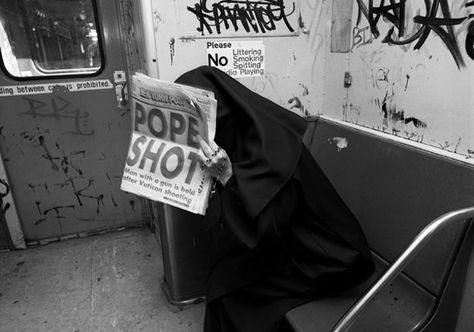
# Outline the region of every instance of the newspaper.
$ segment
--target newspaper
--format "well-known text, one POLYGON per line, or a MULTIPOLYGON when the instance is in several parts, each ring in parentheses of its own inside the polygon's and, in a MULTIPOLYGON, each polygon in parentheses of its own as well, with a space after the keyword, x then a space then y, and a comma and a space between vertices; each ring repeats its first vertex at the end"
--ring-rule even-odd
POLYGON ((207 141, 212 140, 215 134, 216 112, 217 103, 212 92, 178 84, 157 80, 141 74, 135 74, 132 78, 132 95, 131 108, 133 115, 133 129, 121 185, 122 190, 171 205, 195 213, 204 215, 206 211, 212 180, 209 176, 200 166, 198 155, 200 147, 198 135, 207 141))

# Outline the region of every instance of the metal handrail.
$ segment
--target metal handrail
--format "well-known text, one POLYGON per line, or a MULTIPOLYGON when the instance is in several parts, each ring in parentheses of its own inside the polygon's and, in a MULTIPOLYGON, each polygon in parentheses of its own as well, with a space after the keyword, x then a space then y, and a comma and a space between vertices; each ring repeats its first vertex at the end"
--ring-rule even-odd
POLYGON ((430 239, 446 226, 458 221, 466 221, 474 217, 474 207, 470 207, 449 212, 435 219, 422 230, 415 238, 407 248, 390 267, 374 284, 345 314, 337 323, 333 328, 333 332, 343 332, 348 330, 348 329, 362 312, 366 306, 381 290, 385 286, 397 276, 410 262, 415 256, 427 243, 430 239))

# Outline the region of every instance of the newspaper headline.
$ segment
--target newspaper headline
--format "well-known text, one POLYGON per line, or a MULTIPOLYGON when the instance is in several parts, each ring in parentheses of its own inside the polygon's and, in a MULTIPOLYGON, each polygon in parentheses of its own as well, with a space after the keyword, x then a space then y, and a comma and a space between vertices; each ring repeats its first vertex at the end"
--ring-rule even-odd
POLYGON ((199 136, 206 140, 213 139, 215 132, 215 119, 217 103, 212 92, 195 88, 158 80, 141 74, 135 74, 132 79, 132 108, 134 125, 121 184, 121 189, 150 199, 158 201, 199 214, 205 214, 212 180, 200 166, 199 159, 199 136))

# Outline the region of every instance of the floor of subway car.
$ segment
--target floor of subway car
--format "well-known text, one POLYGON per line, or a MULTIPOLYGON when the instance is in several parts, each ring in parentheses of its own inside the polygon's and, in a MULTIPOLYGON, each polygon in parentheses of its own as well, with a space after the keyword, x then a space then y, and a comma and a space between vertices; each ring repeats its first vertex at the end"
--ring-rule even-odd
POLYGON ((153 233, 145 227, 49 244, 24 250, 0 253, 0 331, 68 331, 72 332, 87 331, 122 331, 193 332, 202 330, 204 303, 180 307, 169 304, 160 287, 163 271, 161 250, 153 233))

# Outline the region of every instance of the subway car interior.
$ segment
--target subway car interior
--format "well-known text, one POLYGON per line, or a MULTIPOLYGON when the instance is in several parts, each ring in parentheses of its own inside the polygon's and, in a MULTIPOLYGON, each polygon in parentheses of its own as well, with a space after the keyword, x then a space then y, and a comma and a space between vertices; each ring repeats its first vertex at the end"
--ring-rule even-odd
POLYGON ((1 0, 0 11, 0 331, 203 331, 211 238, 203 216, 121 189, 132 133, 137 127, 132 76, 141 74, 165 82, 173 82, 184 73, 204 65, 216 68, 243 84, 249 90, 303 118, 308 123, 302 141, 361 226, 375 263, 375 272, 369 280, 350 289, 311 300, 286 312, 283 319, 289 332, 318 331, 400 332, 419 331, 459 332, 474 331, 474 187, 474 1, 466 0, 228 0, 1 0))

